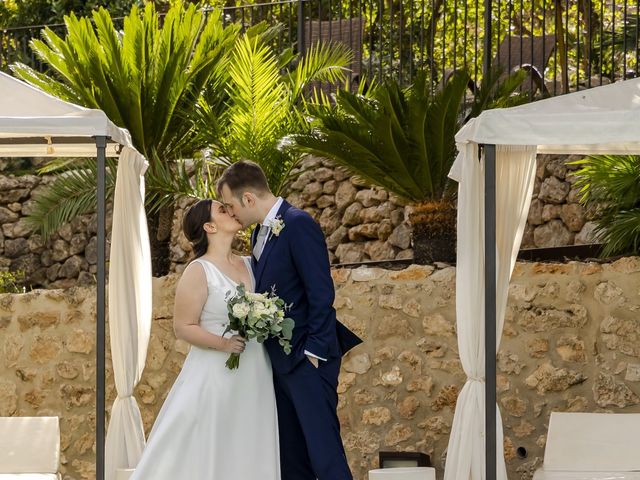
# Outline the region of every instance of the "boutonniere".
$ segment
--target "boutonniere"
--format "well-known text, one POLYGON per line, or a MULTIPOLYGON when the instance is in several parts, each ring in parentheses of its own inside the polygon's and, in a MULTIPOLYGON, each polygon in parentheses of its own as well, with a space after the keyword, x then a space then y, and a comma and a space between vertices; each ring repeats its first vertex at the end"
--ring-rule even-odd
POLYGON ((270 224, 271 232, 273 236, 278 237, 285 226, 284 222, 280 216, 277 216, 275 219, 271 220, 270 224))

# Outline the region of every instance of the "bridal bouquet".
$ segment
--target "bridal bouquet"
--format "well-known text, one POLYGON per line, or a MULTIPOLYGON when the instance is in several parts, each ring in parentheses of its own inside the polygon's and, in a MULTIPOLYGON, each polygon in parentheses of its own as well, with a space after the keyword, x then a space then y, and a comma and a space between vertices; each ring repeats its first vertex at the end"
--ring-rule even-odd
MULTIPOLYGON (((277 296, 273 290, 268 293, 259 293, 247 292, 243 284, 240 284, 233 296, 227 300, 229 323, 224 332, 235 331, 241 336, 247 339, 255 339, 262 344, 267 338, 277 338, 287 355, 291 352, 290 342, 294 326, 294 320, 285 317, 285 311, 289 308, 282 299, 277 296)), ((232 352, 225 365, 230 369, 236 369, 239 365, 240 354, 232 352)))

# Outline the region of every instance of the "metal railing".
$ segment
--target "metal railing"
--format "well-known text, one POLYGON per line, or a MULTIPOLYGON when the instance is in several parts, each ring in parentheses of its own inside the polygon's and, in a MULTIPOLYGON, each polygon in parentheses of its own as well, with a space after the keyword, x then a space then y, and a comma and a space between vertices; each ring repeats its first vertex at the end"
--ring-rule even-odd
MULTIPOLYGON (((466 69, 477 84, 481 80, 485 56, 506 70, 524 67, 530 70, 530 91, 554 95, 637 76, 640 68, 640 16, 639 0, 495 0, 491 2, 490 22, 491 26, 490 51, 485 52, 484 23, 484 0, 283 0, 224 8, 224 22, 238 22, 245 28, 262 21, 283 26, 276 43, 279 48, 291 47, 302 51, 316 41, 336 41, 345 43, 354 50, 353 72, 355 77, 393 77, 407 85, 419 69, 428 68, 435 84, 454 70, 466 69)), ((30 39, 39 36, 42 26, 0 30, 0 70, 7 70, 10 63, 17 61, 26 62, 41 70, 45 69, 28 47, 30 39)), ((59 34, 64 34, 64 25, 52 25, 52 29, 59 34)))
MULTIPOLYGON (((524 66, 532 71, 529 79, 531 87, 554 95, 637 76, 640 68, 640 2, 627 0, 499 0, 488 2, 481 0, 416 0, 395 2, 386 0, 359 0, 347 2, 325 0, 305 2, 307 25, 321 19, 320 28, 340 30, 346 22, 352 26, 351 38, 356 38, 353 28, 361 28, 361 43, 351 47, 363 49, 358 71, 374 77, 392 76, 404 84, 409 83, 419 69, 428 68, 436 82, 442 80, 452 70, 465 69, 471 74, 476 84, 481 80, 485 55, 489 56, 492 65, 499 65, 506 71, 524 66), (485 2, 491 5, 490 18, 491 30, 490 51, 485 52, 484 24, 485 2)), ((327 32, 326 38, 333 36, 327 32)))

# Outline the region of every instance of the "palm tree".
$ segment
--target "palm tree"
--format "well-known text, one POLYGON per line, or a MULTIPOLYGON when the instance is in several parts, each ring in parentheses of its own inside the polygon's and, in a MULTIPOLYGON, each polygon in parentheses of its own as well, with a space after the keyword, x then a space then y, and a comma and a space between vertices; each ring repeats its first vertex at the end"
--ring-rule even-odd
MULTIPOLYGON (((51 73, 42 74, 23 64, 12 65, 12 69, 18 77, 60 98, 91 108, 101 109, 119 126, 129 130, 134 145, 150 162, 147 178, 147 200, 154 273, 162 274, 168 271, 170 230, 173 213, 173 203, 177 195, 192 193, 194 188, 187 175, 184 159, 193 158, 205 145, 190 114, 204 87, 223 96, 227 78, 226 63, 238 35, 239 27, 235 25, 223 27, 220 10, 214 10, 207 17, 193 5, 184 8, 179 4, 169 10, 161 27, 153 5, 149 2, 142 11, 135 6, 125 20, 123 33, 116 29, 108 12, 104 8, 93 13, 93 23, 87 18, 78 18, 73 14, 65 18, 67 34, 63 39, 48 28, 43 33, 43 40, 32 40, 32 50, 51 68, 51 73)), ((64 175, 39 199, 30 220, 41 227, 45 237, 77 215, 92 210, 95 190, 94 174, 95 162, 79 164, 74 160, 54 162, 50 169, 64 170, 64 175)), ((210 189, 203 175, 196 184, 205 190, 199 193, 206 196, 210 189)), ((108 190, 112 194, 114 174, 110 171, 108 190)), ((196 158, 196 171, 202 171, 203 163, 196 158)))
POLYGON ((210 140, 210 153, 219 165, 226 166, 243 159, 253 160, 261 166, 265 172, 272 191, 277 194, 284 193, 291 171, 300 159, 299 152, 279 150, 280 139, 285 135, 303 133, 309 131, 304 93, 312 93, 317 84, 342 82, 351 60, 351 52, 341 44, 316 44, 309 48, 301 58, 288 49, 279 54, 271 45, 269 33, 276 34, 276 29, 259 35, 244 35, 236 44, 228 64, 229 78, 226 85, 227 107, 220 116, 216 113, 218 109, 210 105, 204 97, 200 100, 198 112, 203 135, 210 140))
MULTIPOLYGON (((289 49, 279 54, 270 46, 281 27, 259 24, 241 34, 237 25, 223 27, 220 10, 213 10, 207 18, 192 5, 185 9, 179 5, 170 9, 160 27, 154 7, 149 3, 142 12, 134 8, 126 19, 123 33, 116 31, 108 13, 104 9, 94 13, 95 28, 88 19, 66 18, 67 34, 64 39, 47 30, 42 41, 33 41, 32 48, 53 70, 53 74, 41 74, 24 65, 13 65, 16 74, 30 83, 66 100, 92 108, 100 108, 118 125, 130 130, 134 145, 151 162, 146 178, 154 273, 159 276, 168 270, 170 233, 174 201, 181 196, 214 197, 214 181, 221 168, 242 158, 253 159, 264 168, 275 192, 281 191, 298 156, 279 152, 276 144, 284 134, 301 131, 309 126, 304 121, 302 95, 310 81, 335 81, 341 78, 351 57, 344 47, 314 46, 302 60, 289 49), (205 148, 216 159, 212 163, 201 154, 205 148)), ((47 192, 38 199, 30 218, 46 236, 76 216, 93 210, 95 190, 95 163, 64 160, 51 162, 42 171, 63 173, 47 192)), ((113 194, 114 169, 108 171, 108 194, 113 194)))
POLYGON ((521 72, 500 81, 500 70, 494 70, 487 76, 472 103, 465 107, 466 90, 471 84, 469 75, 463 71, 453 72, 441 88, 435 88, 428 80, 431 76, 425 71, 419 72, 411 86, 404 90, 394 81, 389 80, 371 90, 367 95, 354 94, 342 89, 336 94, 335 105, 325 99, 309 107, 315 123, 310 132, 286 137, 283 142, 285 150, 308 153, 328 158, 343 166, 370 183, 379 186, 412 202, 409 218, 413 228, 414 260, 418 263, 454 260, 456 216, 455 193, 448 175, 456 154, 455 135, 464 120, 478 114, 486 107, 497 104, 505 106, 522 100, 523 96, 512 96, 526 74, 521 72))
POLYGON ((620 156, 604 155, 602 156, 592 156, 572 163, 582 167, 573 174, 578 178, 576 185, 581 188, 582 198, 581 203, 597 208, 596 231, 604 245, 601 255, 606 256, 622 254, 637 254, 640 250, 640 156, 620 156))

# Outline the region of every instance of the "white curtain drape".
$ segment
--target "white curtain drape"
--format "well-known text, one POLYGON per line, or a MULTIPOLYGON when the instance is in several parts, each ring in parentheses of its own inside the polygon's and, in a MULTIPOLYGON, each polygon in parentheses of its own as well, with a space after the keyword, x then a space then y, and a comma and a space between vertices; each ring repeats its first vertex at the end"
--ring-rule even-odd
POLYGON ((140 380, 145 363, 150 334, 152 310, 151 263, 149 242, 144 205, 144 174, 148 165, 145 159, 134 149, 125 147, 119 158, 114 199, 109 272, 109 326, 113 368, 117 397, 112 407, 105 448, 105 480, 115 480, 117 468, 132 468, 136 466, 145 444, 144 432, 140 411, 133 395, 134 388, 140 380))
MULTIPOLYGON (((463 368, 468 378, 458 398, 448 446, 444 480, 485 480, 485 351, 484 316, 484 160, 478 162, 478 144, 468 143, 458 146, 460 152, 449 176, 459 182, 457 236, 456 311, 459 354, 463 368)), ((496 334, 498 347, 503 328, 509 281, 520 245, 529 208, 534 184, 536 165, 536 147, 498 145, 496 151, 496 247, 497 265, 496 334)), ((506 480, 506 468, 504 460, 502 420, 498 408, 497 415, 497 480, 506 480)))

